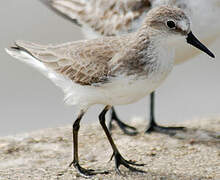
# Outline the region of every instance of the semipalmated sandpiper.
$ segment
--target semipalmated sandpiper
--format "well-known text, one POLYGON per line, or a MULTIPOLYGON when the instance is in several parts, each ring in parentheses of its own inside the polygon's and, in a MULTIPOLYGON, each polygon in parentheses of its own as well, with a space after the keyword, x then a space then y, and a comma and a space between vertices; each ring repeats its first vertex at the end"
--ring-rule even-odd
MULTIPOLYGON (((135 102, 154 91, 165 79, 172 69, 174 62, 174 49, 167 44, 174 39, 181 39, 201 50, 214 58, 213 53, 208 50, 193 34, 190 27, 190 21, 186 14, 180 9, 167 6, 163 6, 153 9, 148 13, 143 21, 142 25, 137 32, 119 36, 98 38, 100 39, 78 41, 57 45, 42 45, 17 40, 14 46, 6 50, 8 54, 35 67, 43 73, 57 85, 62 88, 66 96, 64 101, 70 105, 77 105, 80 111, 73 125, 73 160, 71 164, 82 174, 86 176, 93 175, 99 173, 92 170, 86 170, 80 166, 78 156, 78 134, 81 119, 89 107, 95 104, 102 104, 106 106, 99 116, 100 123, 111 145, 113 152, 112 156, 115 160, 116 170, 120 175, 119 165, 123 165, 132 171, 144 172, 141 170, 133 167, 132 165, 140 166, 144 164, 138 164, 124 159, 117 148, 109 132, 105 123, 105 113, 114 105, 121 105, 135 102)), ((102 174, 107 172, 98 172, 102 174)))

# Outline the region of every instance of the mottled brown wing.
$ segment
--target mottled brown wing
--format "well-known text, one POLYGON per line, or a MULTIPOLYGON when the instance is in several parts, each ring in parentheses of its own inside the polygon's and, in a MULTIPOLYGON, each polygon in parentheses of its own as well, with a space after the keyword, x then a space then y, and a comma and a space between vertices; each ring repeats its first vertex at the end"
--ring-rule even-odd
POLYGON ((151 0, 40 0, 46 2, 47 6, 48 6, 68 19, 91 28, 96 32, 102 35, 110 36, 111 35, 117 35, 122 33, 126 33, 132 30, 132 22, 139 17, 151 7, 151 0))
POLYGON ((108 80, 108 76, 109 68, 108 63, 117 52, 120 51, 120 44, 116 39, 109 37, 108 42, 103 39, 97 40, 81 41, 70 43, 63 44, 54 46, 50 45, 45 46, 32 43, 28 42, 18 41, 16 43, 16 47, 27 52, 37 59, 39 60, 58 73, 59 73, 72 80, 73 81, 82 85, 90 85, 96 83, 100 83, 108 80))

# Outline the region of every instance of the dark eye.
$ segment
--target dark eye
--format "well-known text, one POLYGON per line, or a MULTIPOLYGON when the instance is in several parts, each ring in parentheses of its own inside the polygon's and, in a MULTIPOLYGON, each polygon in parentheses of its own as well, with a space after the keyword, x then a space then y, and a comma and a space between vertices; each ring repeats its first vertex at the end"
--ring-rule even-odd
POLYGON ((167 26, 172 29, 176 27, 176 25, 174 21, 167 21, 167 26))

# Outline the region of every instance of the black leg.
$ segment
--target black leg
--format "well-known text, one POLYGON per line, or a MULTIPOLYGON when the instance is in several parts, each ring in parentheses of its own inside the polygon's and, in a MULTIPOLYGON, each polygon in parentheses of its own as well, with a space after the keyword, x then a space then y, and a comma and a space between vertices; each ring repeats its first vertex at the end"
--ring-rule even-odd
POLYGON ((150 122, 145 132, 146 133, 156 132, 170 135, 175 135, 177 130, 183 130, 181 131, 185 130, 185 127, 164 127, 157 124, 155 120, 155 114, 154 110, 155 104, 155 92, 152 92, 150 96, 150 122))
POLYGON ((70 164, 69 166, 72 166, 73 165, 77 170, 80 174, 87 177, 88 176, 90 176, 98 174, 105 174, 109 172, 95 172, 94 170, 90 169, 86 169, 80 166, 78 156, 78 133, 80 126, 80 122, 84 114, 84 113, 85 112, 81 111, 78 117, 75 121, 73 125, 73 160, 70 164))
POLYGON ((107 112, 111 107, 112 106, 106 106, 99 116, 100 123, 110 143, 113 150, 113 155, 111 156, 115 158, 116 173, 121 174, 120 169, 119 171, 119 166, 122 165, 123 165, 127 168, 132 171, 140 172, 144 172, 144 171, 137 169, 129 165, 143 166, 143 164, 137 164, 131 161, 128 161, 123 158, 119 152, 111 136, 105 123, 105 116, 107 112))
POLYGON ((123 132, 128 135, 132 136, 138 134, 138 132, 136 128, 128 125, 121 121, 118 117, 115 111, 114 107, 112 107, 111 112, 111 116, 109 124, 109 129, 111 132, 112 128, 112 122, 115 121, 123 132))

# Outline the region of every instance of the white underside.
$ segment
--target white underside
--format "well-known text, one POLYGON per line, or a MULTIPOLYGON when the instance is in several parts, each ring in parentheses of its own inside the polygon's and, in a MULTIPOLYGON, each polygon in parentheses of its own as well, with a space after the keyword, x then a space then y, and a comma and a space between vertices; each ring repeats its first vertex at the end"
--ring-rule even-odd
POLYGON ((120 105, 133 103, 148 95, 152 92, 164 81, 167 76, 171 71, 173 66, 173 58, 174 52, 166 48, 158 48, 158 58, 157 63, 155 66, 155 70, 150 73, 147 77, 138 77, 137 75, 131 76, 127 76, 123 74, 119 74, 117 78, 110 78, 110 82, 103 84, 99 84, 96 86, 81 86, 72 82, 70 88, 66 93, 65 102, 70 105, 75 105, 77 104, 81 106, 90 106, 94 104, 115 105, 120 105))
POLYGON ((71 88, 66 95, 65 102, 70 105, 75 105, 79 104, 82 106, 90 106, 94 104, 115 105, 119 105, 130 104, 135 102, 139 100, 149 94, 153 91, 160 85, 167 75, 168 73, 166 75, 160 76, 158 81, 154 81, 154 78, 149 78, 138 80, 133 80, 128 78, 124 78, 112 79, 112 82, 107 83, 100 86, 81 86, 77 84, 73 83, 72 84, 71 88))

